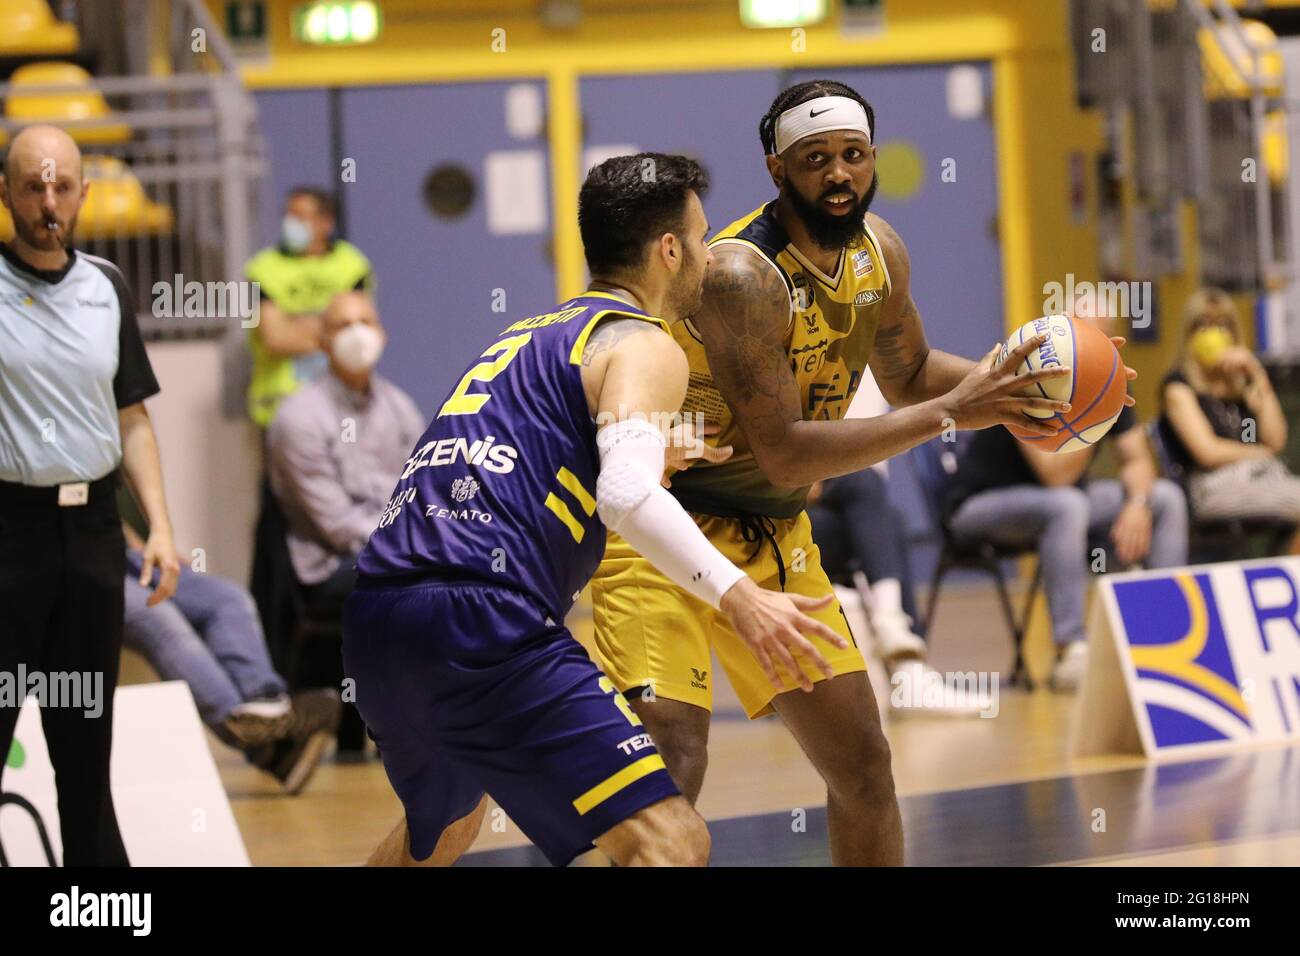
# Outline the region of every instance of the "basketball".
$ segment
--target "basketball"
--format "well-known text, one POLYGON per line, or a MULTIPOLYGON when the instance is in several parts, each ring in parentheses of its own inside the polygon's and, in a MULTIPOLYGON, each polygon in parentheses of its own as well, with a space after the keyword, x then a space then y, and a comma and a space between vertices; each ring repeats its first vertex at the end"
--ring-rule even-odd
POLYGON ((1070 402, 1072 408, 1065 414, 1029 411, 1033 417, 1058 420, 1062 427, 1055 436, 1042 436, 1012 425, 1006 427, 1020 440, 1048 452, 1073 452, 1092 446, 1109 431, 1123 408, 1127 389, 1124 367, 1117 349, 1107 336, 1092 324, 1062 315, 1051 315, 1027 322, 1011 335, 1003 346, 999 361, 1005 361, 1008 353, 1036 334, 1047 335, 1047 341, 1029 355, 1018 374, 1058 365, 1070 367, 1073 374, 1035 384, 1030 392, 1053 400, 1070 402))

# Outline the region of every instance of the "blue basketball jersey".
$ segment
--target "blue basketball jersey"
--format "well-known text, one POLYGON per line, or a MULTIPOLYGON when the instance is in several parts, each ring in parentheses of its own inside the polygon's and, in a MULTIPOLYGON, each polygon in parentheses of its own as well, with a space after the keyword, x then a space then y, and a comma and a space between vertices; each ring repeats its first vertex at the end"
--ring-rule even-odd
POLYGON ((563 303, 551 312, 522 319, 507 327, 460 379, 413 450, 373 533, 357 559, 357 571, 367 579, 409 577, 453 571, 524 591, 536 597, 557 621, 567 612, 603 557, 606 533, 596 511, 595 489, 599 465, 595 424, 589 412, 581 377, 582 350, 596 325, 610 316, 641 319, 668 331, 668 324, 609 294, 589 292, 563 303))

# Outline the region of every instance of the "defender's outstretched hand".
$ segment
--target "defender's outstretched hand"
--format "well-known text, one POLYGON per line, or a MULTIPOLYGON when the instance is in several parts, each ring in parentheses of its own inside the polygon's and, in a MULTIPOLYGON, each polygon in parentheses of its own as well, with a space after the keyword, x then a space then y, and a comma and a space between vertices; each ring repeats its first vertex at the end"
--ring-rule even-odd
POLYGON ((666 488, 671 486, 671 476, 674 472, 685 470, 699 461, 717 463, 725 461, 732 456, 733 447, 729 445, 716 447, 706 444, 703 439, 717 435, 721 429, 717 423, 707 423, 698 431, 692 421, 684 421, 668 429, 665 453, 665 474, 660 483, 666 488))
POLYGON ((834 677, 833 667, 804 635, 816 635, 840 649, 848 648, 848 642, 828 626, 807 614, 827 606, 835 595, 829 594, 819 599, 763 589, 748 577, 743 577, 723 595, 720 608, 756 659, 769 680, 777 690, 783 688, 776 665, 787 672, 805 692, 812 692, 813 682, 796 663, 795 654, 809 661, 828 678, 834 677))

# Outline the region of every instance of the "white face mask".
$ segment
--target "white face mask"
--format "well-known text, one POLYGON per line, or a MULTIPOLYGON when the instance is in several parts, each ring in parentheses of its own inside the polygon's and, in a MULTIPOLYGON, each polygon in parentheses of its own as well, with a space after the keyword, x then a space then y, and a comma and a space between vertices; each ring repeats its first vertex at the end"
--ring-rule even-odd
POLYGON ((335 335, 332 343, 331 352, 334 359, 344 370, 354 374, 368 371, 374 367, 383 352, 384 340, 382 333, 372 326, 360 323, 353 323, 335 335))
POLYGON ((306 250, 310 245, 313 237, 311 227, 297 218, 290 215, 285 215, 282 221, 281 241, 290 252, 300 253, 306 250))

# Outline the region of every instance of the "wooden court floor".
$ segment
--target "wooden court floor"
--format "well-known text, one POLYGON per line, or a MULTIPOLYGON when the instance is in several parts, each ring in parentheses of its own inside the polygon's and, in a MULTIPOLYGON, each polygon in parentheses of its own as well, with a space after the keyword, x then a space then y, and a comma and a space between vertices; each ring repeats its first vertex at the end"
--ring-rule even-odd
MULTIPOLYGON (((1067 755, 1067 733, 1075 699, 1042 689, 1029 693, 1002 687, 996 718, 892 718, 886 725, 908 840, 908 862, 923 865, 1159 864, 1164 865, 1300 865, 1300 750, 1270 749, 1221 760, 1154 766, 1133 755, 1076 760, 1067 755), (1105 828, 1096 828, 1097 810, 1104 810, 1105 828)), ((826 863, 823 784, 777 718, 747 721, 722 680, 716 690, 709 772, 698 806, 713 832, 714 865, 821 865, 826 863), (807 831, 795 834, 790 821, 801 810, 807 831)), ((376 759, 358 765, 325 761, 302 795, 286 798, 272 779, 247 765, 241 755, 210 738, 213 752, 253 865, 323 866, 359 864, 399 818, 400 808, 376 759)), ((940 670, 1007 669, 1008 644, 991 590, 976 586, 946 590, 934 631, 931 660, 940 670)), ((545 865, 521 832, 498 810, 490 813, 465 865, 545 865)), ((1030 648, 1030 669, 1045 675, 1049 652, 1039 609, 1030 648)), ((577 861, 582 865, 604 865, 595 852, 577 861)))

